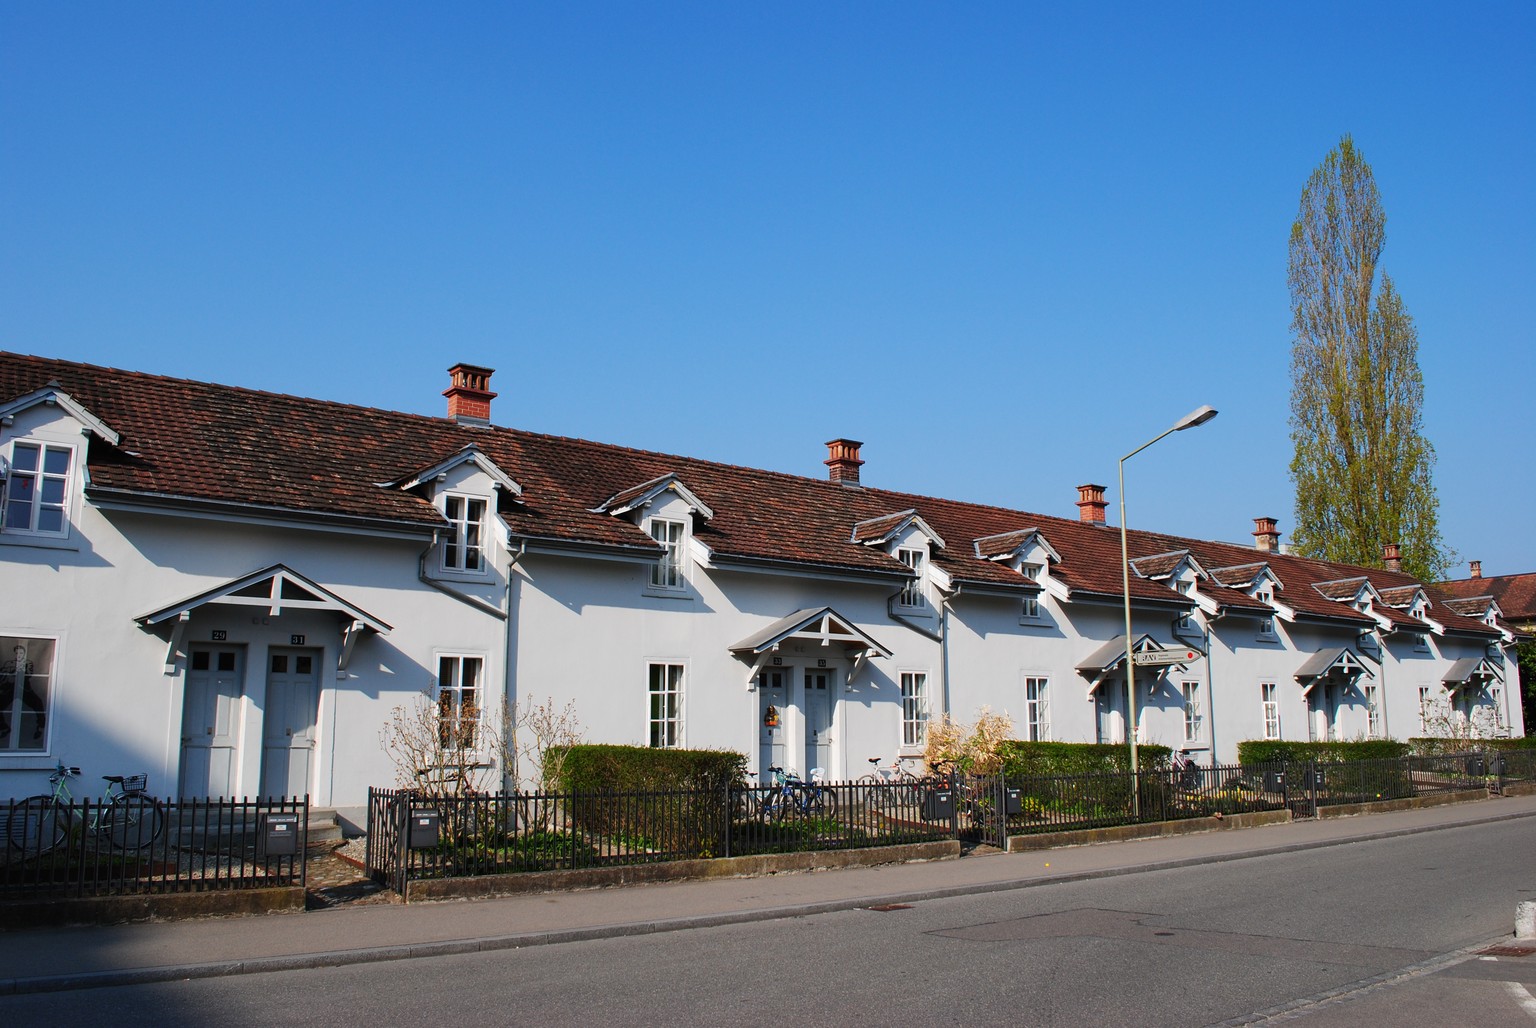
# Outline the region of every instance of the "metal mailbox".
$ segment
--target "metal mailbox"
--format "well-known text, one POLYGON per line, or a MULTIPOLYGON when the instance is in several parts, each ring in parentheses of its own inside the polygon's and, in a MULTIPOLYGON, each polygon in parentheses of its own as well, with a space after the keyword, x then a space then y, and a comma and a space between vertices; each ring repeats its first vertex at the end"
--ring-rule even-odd
POLYGON ((1466 758, 1465 763, 1466 773, 1471 776, 1482 776, 1487 774, 1486 762, 1483 756, 1479 755, 1473 755, 1466 758))
POLYGON ((1284 792, 1286 780, 1284 770, 1270 769, 1264 772, 1264 788, 1266 792, 1276 793, 1284 792))
POLYGON ((1005 787, 1004 796, 1004 812, 1006 816, 1013 816, 1023 813, 1023 803, 1020 788, 1005 787))
POLYGON ((924 820, 933 821, 950 819, 954 816, 955 806, 953 792, 949 787, 934 787, 926 790, 923 795, 922 816, 924 820))
POLYGON ((258 842, 259 856, 268 857, 298 856, 300 829, 298 813, 264 813, 259 818, 258 842))
POLYGON ((440 811, 436 808, 412 808, 408 828, 408 846, 413 849, 433 848, 439 845, 441 832, 440 811))

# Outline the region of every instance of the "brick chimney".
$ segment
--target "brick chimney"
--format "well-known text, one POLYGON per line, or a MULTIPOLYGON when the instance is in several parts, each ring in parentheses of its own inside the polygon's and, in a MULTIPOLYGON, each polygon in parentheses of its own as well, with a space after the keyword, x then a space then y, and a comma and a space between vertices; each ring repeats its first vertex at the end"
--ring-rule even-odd
POLYGON ((1381 563, 1387 565, 1388 572, 1402 572, 1402 548, 1395 542, 1384 542, 1381 547, 1381 563))
POLYGON ((1481 560, 1469 560, 1470 577, 1474 579, 1479 579, 1482 577, 1481 560))
POLYGON ((1273 517, 1256 517, 1254 520, 1255 528, 1252 534, 1255 538, 1255 549, 1265 552, 1278 552, 1280 547, 1279 540, 1281 534, 1277 527, 1277 519, 1273 517))
POLYGON ((827 442, 829 457, 824 463, 829 467, 829 477, 831 481, 850 486, 858 486, 860 482, 860 468, 864 461, 860 459, 861 442, 845 438, 839 438, 827 442))
POLYGON ((490 404, 497 394, 489 391, 488 386, 494 369, 460 363, 450 367, 451 387, 442 394, 448 398, 448 418, 462 424, 488 426, 490 422, 490 404))
POLYGON ((1393 572, 1400 572, 1402 569, 1399 543, 1388 543, 1383 545, 1383 557, 1385 568, 1393 572))
POLYGON ((1078 486, 1079 494, 1078 506, 1080 522, 1101 525, 1106 524, 1106 512, 1107 504, 1104 498, 1105 486, 1096 484, 1083 484, 1078 486))

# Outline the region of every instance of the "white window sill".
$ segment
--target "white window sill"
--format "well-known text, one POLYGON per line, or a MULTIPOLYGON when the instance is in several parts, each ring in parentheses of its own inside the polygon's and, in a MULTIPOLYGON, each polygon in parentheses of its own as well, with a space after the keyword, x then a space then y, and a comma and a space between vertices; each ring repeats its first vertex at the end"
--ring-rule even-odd
POLYGON ((76 532, 66 536, 51 536, 20 532, 5 531, 0 533, 0 545, 18 546, 44 549, 80 551, 82 545, 76 532))
POLYGON ((652 585, 647 585, 643 591, 643 595, 653 598, 677 601, 688 601, 693 599, 693 594, 688 588, 684 587, 671 588, 652 585))

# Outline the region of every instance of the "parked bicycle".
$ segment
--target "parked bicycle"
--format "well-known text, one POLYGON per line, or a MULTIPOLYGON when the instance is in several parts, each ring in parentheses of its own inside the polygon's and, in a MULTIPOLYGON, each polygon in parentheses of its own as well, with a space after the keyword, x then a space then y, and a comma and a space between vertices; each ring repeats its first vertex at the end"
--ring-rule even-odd
POLYGON ((146 795, 147 775, 103 776, 108 785, 100 802, 86 806, 84 815, 78 813, 67 781, 81 776, 80 768, 59 764, 50 775, 53 792, 11 802, 7 823, 8 844, 26 855, 38 855, 55 848, 77 827, 92 837, 117 849, 144 849, 164 834, 167 818, 161 802, 146 795))
POLYGON ((868 758, 873 771, 859 778, 856 784, 861 787, 860 794, 868 806, 882 813, 914 809, 920 798, 919 788, 924 785, 925 779, 908 770, 903 761, 917 758, 897 757, 888 765, 881 765, 879 757, 868 758))
POLYGON ((793 772, 787 772, 780 766, 771 766, 767 772, 773 776, 773 786, 763 800, 761 806, 762 817, 766 820, 780 820, 792 817, 830 817, 836 815, 837 799, 834 791, 821 783, 822 768, 812 769, 811 781, 804 781, 793 772))

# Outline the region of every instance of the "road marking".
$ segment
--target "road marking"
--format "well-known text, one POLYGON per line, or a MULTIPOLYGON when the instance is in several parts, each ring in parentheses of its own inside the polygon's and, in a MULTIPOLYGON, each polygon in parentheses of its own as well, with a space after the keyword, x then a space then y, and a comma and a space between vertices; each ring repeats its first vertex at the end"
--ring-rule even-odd
POLYGON ((1519 1006, 1536 1021, 1536 1001, 1521 983, 1507 980, 1504 984, 1506 989, 1519 1006))

